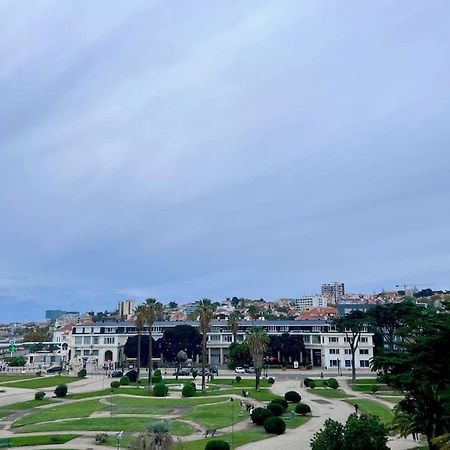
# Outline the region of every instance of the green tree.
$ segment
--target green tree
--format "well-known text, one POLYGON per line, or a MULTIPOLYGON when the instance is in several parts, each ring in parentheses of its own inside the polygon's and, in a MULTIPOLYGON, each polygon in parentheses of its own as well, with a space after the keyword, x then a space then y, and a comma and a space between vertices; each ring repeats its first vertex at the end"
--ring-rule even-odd
POLYGON ((254 325, 254 321, 257 320, 261 312, 261 311, 260 307, 252 303, 249 307, 248 310, 248 315, 251 317, 252 321, 252 326, 254 325))
POLYGON ((157 319, 163 312, 163 308, 162 304, 153 298, 147 298, 143 306, 144 316, 148 329, 148 387, 148 391, 151 392, 152 390, 152 374, 153 368, 152 359, 153 355, 152 334, 152 327, 154 323, 157 319))
POLYGON ((144 309, 142 304, 136 308, 134 313, 135 315, 135 320, 134 322, 136 327, 137 333, 137 362, 136 360, 137 368, 137 379, 138 381, 140 376, 141 358, 141 335, 143 328, 145 320, 144 315, 144 309))
POLYGON ((229 349, 229 353, 228 368, 233 370, 237 367, 243 367, 248 366, 252 363, 252 359, 248 345, 246 342, 239 343, 235 342, 230 345, 229 349))
POLYGON ((356 380, 355 356, 360 341, 361 333, 366 329, 368 320, 366 315, 363 311, 355 310, 343 317, 337 318, 333 321, 338 331, 344 333, 348 341, 351 353, 352 369, 352 381, 356 380))
POLYGON ((212 320, 214 316, 214 309, 212 304, 209 299, 203 299, 198 302, 196 312, 199 317, 199 330, 202 335, 202 391, 205 391, 206 387, 205 378, 206 361, 208 332, 210 331, 211 325, 212 320))
POLYGON ((157 341, 157 346, 164 360, 170 362, 177 362, 177 354, 180 350, 184 350, 190 358, 195 359, 197 355, 201 353, 201 336, 197 328, 189 325, 177 325, 177 326, 165 329, 162 338, 157 341))
POLYGON ((255 327, 246 333, 246 342, 249 348, 250 353, 252 357, 255 370, 255 387, 256 391, 259 391, 261 374, 263 363, 263 357, 267 349, 269 341, 268 335, 266 331, 259 327, 255 327))
POLYGON ((343 436, 344 426, 339 422, 331 419, 327 419, 324 424, 324 428, 322 428, 317 432, 314 435, 311 441, 311 450, 343 450, 343 436))
POLYGON ((168 307, 171 309, 177 309, 178 307, 178 303, 177 303, 173 301, 172 301, 168 303, 168 307))
POLYGON ((133 450, 170 450, 174 448, 175 444, 174 440, 170 433, 170 424, 166 421, 159 421, 151 423, 147 426, 147 430, 137 436, 136 440, 132 443, 130 448, 133 450))
POLYGON ((233 335, 233 343, 237 343, 237 335, 239 328, 239 318, 238 313, 234 312, 229 316, 227 324, 228 328, 232 333, 233 335))

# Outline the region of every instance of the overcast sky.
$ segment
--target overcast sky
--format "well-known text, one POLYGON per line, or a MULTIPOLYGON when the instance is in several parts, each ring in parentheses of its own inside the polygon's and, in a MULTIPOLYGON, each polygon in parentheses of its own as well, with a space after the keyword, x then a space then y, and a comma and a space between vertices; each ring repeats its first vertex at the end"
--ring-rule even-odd
POLYGON ((450 2, 417 1, 219 1, 9 1, 0 3, 0 322, 43 318, 45 309, 112 310, 119 299, 155 297, 164 302, 235 296, 270 299, 319 292, 322 281, 344 281, 349 291, 370 293, 408 283, 450 289, 450 2))

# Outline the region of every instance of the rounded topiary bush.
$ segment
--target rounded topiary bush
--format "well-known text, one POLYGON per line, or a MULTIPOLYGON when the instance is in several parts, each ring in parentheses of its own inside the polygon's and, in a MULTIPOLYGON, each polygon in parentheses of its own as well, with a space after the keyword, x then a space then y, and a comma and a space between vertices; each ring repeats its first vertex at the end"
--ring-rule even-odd
POLYGON ((162 379, 162 377, 160 373, 158 374, 154 374, 152 377, 152 382, 156 384, 159 383, 161 383, 162 379))
POLYGON ((273 403, 272 401, 267 407, 267 409, 271 411, 274 417, 275 416, 280 416, 283 414, 284 410, 283 406, 278 403, 273 403))
POLYGON ((167 394, 169 390, 167 386, 163 383, 158 383, 153 386, 153 395, 157 397, 165 397, 167 394))
POLYGON ((119 383, 120 381, 120 385, 129 385, 130 383, 130 381, 128 377, 127 376, 123 376, 122 378, 121 376, 119 383))
POLYGON ((266 419, 273 416, 273 413, 269 410, 268 409, 259 407, 260 408, 257 408, 252 412, 251 417, 252 422, 258 425, 263 425, 266 419))
POLYGON ((187 384, 183 386, 182 391, 182 396, 185 397, 193 397, 195 393, 195 391, 194 387, 190 384, 187 384))
POLYGON ((157 369, 153 371, 153 375, 156 376, 162 376, 162 373, 160 369, 157 369))
POLYGON ((282 418, 278 417, 270 417, 265 420, 264 424, 264 428, 266 431, 268 433, 280 435, 284 433, 286 430, 286 424, 282 418))
POLYGON ((56 387, 54 391, 56 397, 61 398, 66 396, 68 391, 68 389, 67 385, 63 384, 56 386, 56 387))
POLYGON ((205 450, 230 450, 230 445, 227 441, 219 440, 210 440, 205 447, 205 450))
POLYGON ((119 388, 121 384, 120 385, 120 381, 112 381, 110 384, 111 388, 115 389, 119 388))
POLYGON ((86 369, 82 369, 77 373, 77 377, 80 378, 85 378, 87 374, 87 373, 86 369))
POLYGON ((280 404, 283 408, 284 410, 288 409, 288 402, 284 399, 280 398, 277 398, 273 400, 272 399, 271 403, 276 403, 280 404))
POLYGON ((274 384, 275 381, 273 377, 269 377, 267 380, 269 384, 274 384))
POLYGON ((300 415, 305 415, 311 413, 311 409, 309 405, 302 403, 298 403, 295 408, 295 412, 300 415))
POLYGON ((46 393, 42 391, 37 391, 39 392, 36 392, 34 397, 36 401, 37 400, 43 400, 46 395, 46 393))
POLYGON ((329 380, 328 378, 328 387, 333 388, 331 389, 336 389, 340 386, 339 385, 338 381, 334 378, 330 378, 329 380))
POLYGON ((306 377, 304 380, 304 385, 305 387, 309 387, 310 382, 313 381, 311 378, 306 377))
POLYGON ((286 401, 294 403, 299 403, 301 400, 301 396, 298 392, 294 391, 290 391, 286 392, 284 397, 286 401))
POLYGON ((129 381, 134 383, 137 382, 138 377, 138 373, 135 369, 128 371, 125 376, 128 377, 129 381))
POLYGON ((308 385, 308 388, 313 389, 316 387, 316 384, 314 380, 311 380, 308 385))
POLYGON ((237 375, 235 378, 236 383, 240 383, 242 379, 241 376, 237 375))

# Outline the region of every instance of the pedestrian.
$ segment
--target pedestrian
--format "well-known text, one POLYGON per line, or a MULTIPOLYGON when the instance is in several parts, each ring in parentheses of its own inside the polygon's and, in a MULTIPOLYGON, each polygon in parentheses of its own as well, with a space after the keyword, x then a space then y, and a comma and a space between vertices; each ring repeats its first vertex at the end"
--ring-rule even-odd
POLYGON ((357 416, 358 414, 359 406, 356 402, 354 405, 355 413, 357 416))
POLYGON ((325 378, 324 377, 323 370, 320 375, 321 379, 325 378))

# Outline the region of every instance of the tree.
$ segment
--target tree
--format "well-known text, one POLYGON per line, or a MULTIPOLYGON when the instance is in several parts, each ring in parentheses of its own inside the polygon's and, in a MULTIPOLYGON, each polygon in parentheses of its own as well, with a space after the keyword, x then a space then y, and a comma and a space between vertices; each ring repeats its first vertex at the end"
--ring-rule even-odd
POLYGON ((187 325, 178 325, 172 328, 168 328, 164 330, 163 337, 157 341, 156 345, 165 361, 170 362, 176 362, 177 358, 176 359, 177 354, 180 350, 184 350, 187 354, 189 358, 195 359, 197 355, 201 353, 201 336, 197 328, 187 325))
POLYGON ((259 391, 260 380, 263 362, 263 357, 267 349, 268 345, 269 339, 268 335, 266 331, 259 327, 255 327, 248 331, 246 335, 246 342, 249 348, 250 353, 252 357, 255 370, 255 387, 256 391, 259 391))
POLYGON ((234 312, 229 316, 227 325, 229 330, 232 332, 233 336, 233 343, 237 343, 237 335, 239 328, 239 318, 238 313, 234 312))
POLYGON ((231 305, 234 307, 232 308, 237 308, 240 301, 237 297, 233 297, 231 300, 231 305))
POLYGON ((386 445, 387 441, 388 430, 380 421, 378 417, 370 415, 362 415, 359 417, 352 413, 348 418, 345 425, 331 419, 325 421, 324 428, 315 433, 311 442, 311 450, 389 450, 386 445))
POLYGON ((366 328, 368 319, 365 313, 359 310, 355 310, 350 313, 333 321, 338 331, 344 333, 350 346, 352 362, 352 381, 356 380, 355 356, 359 344, 362 331, 366 328))
POLYGON ((138 376, 137 379, 139 380, 140 375, 141 359, 141 335, 145 319, 144 316, 144 310, 143 305, 139 305, 135 310, 134 315, 135 313, 135 320, 134 322, 136 327, 137 333, 137 372, 138 376))
POLYGON ((48 329, 46 328, 38 328, 33 331, 28 331, 30 332, 25 333, 24 338, 23 338, 25 342, 37 342, 41 343, 47 341, 48 337, 48 329))
POLYGON ((235 342, 230 345, 229 349, 229 353, 228 368, 233 370, 237 367, 242 367, 249 366, 252 362, 252 358, 250 354, 249 345, 245 342, 239 343, 235 342))
POLYGON ((291 360, 299 360, 300 354, 305 352, 305 347, 302 335, 292 335, 288 333, 283 333, 281 336, 275 335, 270 336, 268 348, 268 352, 271 357, 284 364, 291 360))
POLYGON ((173 301, 171 301, 170 303, 169 301, 168 307, 171 309, 177 309, 178 307, 178 303, 177 303, 173 301))
POLYGON ((202 335, 202 391, 205 391, 206 386, 205 381, 206 357, 207 338, 207 334, 210 330, 211 324, 214 314, 214 310, 211 301, 208 299, 203 299, 198 302, 196 310, 199 317, 199 330, 202 335))
POLYGON ((134 450, 170 450, 174 448, 174 440, 170 433, 170 426, 168 421, 159 421, 158 422, 154 422, 148 425, 146 431, 139 434, 130 447, 134 450))
POLYGON ((162 304, 153 298, 147 298, 143 306, 144 316, 148 329, 148 334, 149 338, 148 343, 148 391, 151 392, 152 388, 152 372, 153 368, 152 359, 153 355, 152 336, 152 327, 154 323, 157 319, 163 312, 163 308, 162 304))
POLYGON ((252 320, 252 325, 253 325, 255 320, 257 320, 261 312, 260 307, 252 303, 248 309, 248 313, 252 320))

